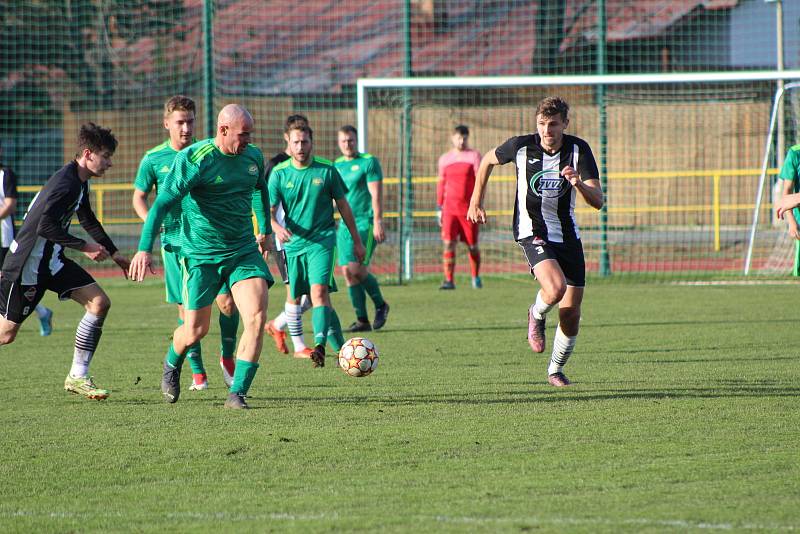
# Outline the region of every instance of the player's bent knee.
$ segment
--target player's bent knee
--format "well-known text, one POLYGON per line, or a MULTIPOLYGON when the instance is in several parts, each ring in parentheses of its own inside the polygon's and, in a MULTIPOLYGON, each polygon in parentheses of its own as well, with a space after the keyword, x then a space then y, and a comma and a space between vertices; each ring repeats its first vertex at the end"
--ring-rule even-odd
POLYGON ((107 315, 111 307, 111 302, 109 297, 105 293, 101 293, 88 301, 85 307, 87 311, 99 317, 103 317, 107 315))
POLYGON ((207 334, 209 330, 209 325, 197 325, 195 326, 186 326, 184 331, 187 337, 186 342, 189 345, 193 344, 199 341, 204 338, 207 334))
POLYGON ((221 313, 225 315, 230 317, 236 312, 236 308, 233 299, 228 296, 226 298, 218 297, 217 302, 218 307, 221 313))

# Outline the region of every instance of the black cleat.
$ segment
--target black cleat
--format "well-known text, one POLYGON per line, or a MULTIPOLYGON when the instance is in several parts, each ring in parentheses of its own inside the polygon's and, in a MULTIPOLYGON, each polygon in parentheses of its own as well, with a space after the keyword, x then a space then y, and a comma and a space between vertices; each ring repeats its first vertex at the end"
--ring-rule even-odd
POLYGON ((453 290, 455 289, 455 285, 453 281, 449 281, 445 280, 439 288, 441 290, 453 290))
POLYGON ((312 367, 316 368, 320 368, 324 367, 325 363, 325 349, 324 345, 317 345, 314 349, 311 354, 312 363, 312 367))
POLYGON ((376 308, 374 321, 372 326, 374 330, 378 330, 382 328, 385 324, 388 317, 389 312, 390 308, 388 303, 384 302, 383 306, 376 308))
POLYGON ((162 380, 161 385, 161 391, 167 403, 175 403, 178 401, 180 394, 180 380, 181 368, 174 368, 165 361, 164 363, 162 380))
MULTIPOLYGON (((352 333, 355 332, 367 332, 372 330, 372 327, 368 321, 357 320, 348 327, 347 331, 352 333)), ((376 319, 377 317, 377 311, 376 313, 376 319)))
POLYGON ((236 409, 250 409, 246 402, 245 396, 237 393, 229 393, 228 397, 225 402, 224 405, 225 408, 236 409))

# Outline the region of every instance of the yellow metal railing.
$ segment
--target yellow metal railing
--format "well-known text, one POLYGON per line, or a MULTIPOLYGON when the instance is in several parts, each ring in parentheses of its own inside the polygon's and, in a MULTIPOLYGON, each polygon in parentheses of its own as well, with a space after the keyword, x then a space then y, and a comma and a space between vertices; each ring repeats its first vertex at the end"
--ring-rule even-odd
MULTIPOLYGON (((607 180, 612 183, 618 180, 646 180, 685 178, 711 178, 713 190, 711 205, 703 204, 668 206, 610 206, 607 212, 611 214, 661 213, 677 213, 706 212, 711 210, 714 230, 714 242, 715 250, 720 250, 720 212, 725 211, 750 210, 754 209, 754 204, 720 204, 721 180, 723 176, 751 176, 756 177, 760 175, 760 169, 713 169, 708 170, 626 172, 616 172, 608 173, 607 180)), ((103 224, 134 224, 142 222, 138 217, 106 217, 105 193, 115 191, 133 191, 133 185, 125 183, 92 183, 91 190, 96 195, 93 204, 97 218, 103 224)), ((412 178, 412 184, 434 184, 439 179, 435 176, 421 176, 412 178)), ((491 178, 492 183, 506 183, 515 181, 516 177, 512 175, 498 175, 491 178)), ((414 210, 411 216, 422 218, 436 217, 436 212, 432 210, 414 210)), ((488 210, 487 216, 510 216, 514 211, 509 210, 488 210)), ((18 192, 36 193, 41 186, 18 186, 18 192)), ((388 177, 383 180, 386 185, 399 186, 402 180, 397 177, 388 177)), ((387 212, 383 215, 388 218, 399 218, 399 212, 387 212)), ((588 208, 577 208, 576 213, 592 213, 596 211, 588 208)), ((768 175, 778 175, 778 169, 772 168, 767 171, 768 175)), ((764 203, 765 208, 771 207, 769 203, 764 203)))

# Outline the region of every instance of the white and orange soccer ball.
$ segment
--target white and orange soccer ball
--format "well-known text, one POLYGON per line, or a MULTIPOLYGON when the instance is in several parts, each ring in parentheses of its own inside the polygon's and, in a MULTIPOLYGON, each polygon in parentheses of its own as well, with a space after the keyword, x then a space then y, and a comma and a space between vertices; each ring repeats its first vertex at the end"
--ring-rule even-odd
POLYGON ((369 340, 365 338, 355 337, 347 341, 341 348, 339 352, 339 366, 347 375, 355 377, 362 377, 370 374, 377 368, 379 355, 376 346, 369 340))

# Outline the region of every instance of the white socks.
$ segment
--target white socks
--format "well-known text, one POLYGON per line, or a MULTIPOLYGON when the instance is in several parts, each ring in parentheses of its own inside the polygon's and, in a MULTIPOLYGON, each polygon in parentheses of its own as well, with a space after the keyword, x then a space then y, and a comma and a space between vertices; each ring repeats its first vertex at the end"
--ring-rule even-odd
POLYGON ((553 343, 553 349, 551 358, 548 369, 548 375, 556 373, 562 372, 563 368, 574 349, 577 336, 566 336, 562 331, 559 324, 553 343))
POLYGON ((75 346, 72 366, 69 374, 74 378, 87 377, 89 366, 102 334, 102 328, 105 318, 86 312, 79 324, 76 331, 75 346))
POLYGON ((540 289, 537 294, 536 300, 533 309, 533 314, 534 318, 538 319, 542 319, 544 315, 550 311, 557 303, 549 304, 545 302, 542 298, 542 292, 540 289))

